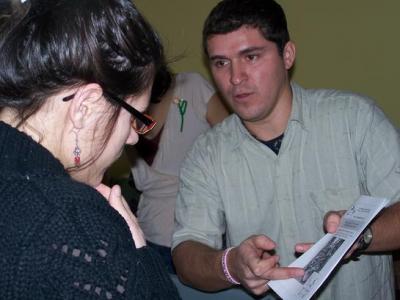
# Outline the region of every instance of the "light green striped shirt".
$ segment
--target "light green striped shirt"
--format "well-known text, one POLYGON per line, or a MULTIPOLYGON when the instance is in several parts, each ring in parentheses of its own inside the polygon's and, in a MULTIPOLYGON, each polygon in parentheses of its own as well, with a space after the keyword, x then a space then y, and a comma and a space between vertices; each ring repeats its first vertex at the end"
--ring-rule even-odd
MULTIPOLYGON (((310 242, 319 240, 323 235, 323 216, 327 211, 346 209, 362 194, 389 198, 393 201, 400 199, 400 138, 397 131, 377 106, 370 100, 355 94, 331 90, 306 90, 292 83, 293 99, 292 111, 279 154, 275 155, 270 149, 250 135, 237 116, 233 115, 198 139, 181 168, 180 185, 176 208, 176 226, 173 238, 173 247, 186 240, 195 240, 219 249, 223 247, 222 235, 226 234, 226 246, 236 246, 252 234, 266 234, 278 244, 276 251, 281 256, 280 265, 287 265, 294 260, 294 245, 298 242, 310 242)), ((317 299, 387 300, 394 299, 392 265, 390 256, 364 255, 359 260, 343 264, 317 299)))

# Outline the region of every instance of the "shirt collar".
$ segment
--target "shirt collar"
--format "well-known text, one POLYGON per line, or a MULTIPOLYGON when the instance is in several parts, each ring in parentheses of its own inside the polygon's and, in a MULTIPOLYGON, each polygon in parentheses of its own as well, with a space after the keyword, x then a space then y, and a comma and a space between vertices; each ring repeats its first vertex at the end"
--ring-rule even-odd
MULTIPOLYGON (((302 129, 307 130, 307 122, 305 116, 308 109, 307 101, 304 101, 304 96, 305 90, 299 85, 294 82, 291 82, 292 94, 293 95, 292 102, 292 111, 288 121, 287 129, 291 123, 296 123, 300 125, 302 129)), ((231 140, 233 149, 238 147, 241 145, 245 138, 251 139, 255 142, 259 143, 249 132, 240 119, 235 113, 230 118, 229 122, 233 122, 235 124, 237 135, 231 140)))
POLYGON ((306 122, 304 114, 307 109, 307 102, 303 100, 304 89, 294 82, 291 82, 292 94, 292 110, 288 123, 288 127, 291 122, 295 122, 299 123, 302 127, 302 128, 306 130, 307 129, 306 122))

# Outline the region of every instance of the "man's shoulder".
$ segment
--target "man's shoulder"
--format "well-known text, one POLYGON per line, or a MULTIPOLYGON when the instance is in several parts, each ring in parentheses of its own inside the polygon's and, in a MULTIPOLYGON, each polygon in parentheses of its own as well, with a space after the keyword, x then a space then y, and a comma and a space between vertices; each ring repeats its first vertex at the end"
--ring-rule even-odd
POLYGON ((377 109, 377 107, 373 99, 372 99, 367 96, 353 92, 333 89, 305 89, 295 85, 294 89, 295 99, 301 103, 301 109, 306 119, 317 121, 323 121, 329 119, 340 122, 346 119, 351 121, 364 120, 372 116, 377 109))
POLYGON ((198 137, 195 144, 208 144, 218 146, 224 146, 228 147, 234 144, 237 140, 238 134, 240 134, 239 125, 240 120, 234 113, 226 118, 221 122, 217 124, 198 137))
POLYGON ((305 101, 306 105, 320 109, 330 109, 328 110, 337 109, 341 110, 344 108, 352 110, 357 110, 361 108, 368 109, 375 105, 373 100, 368 96, 353 92, 349 91, 333 89, 302 89, 302 97, 305 101))
POLYGON ((241 128, 240 120, 236 115, 231 115, 223 121, 199 136, 194 143, 191 149, 186 155, 184 165, 190 164, 190 162, 199 161, 199 160, 213 164, 225 158, 239 146, 243 140, 243 134, 241 128))
POLYGON ((329 126, 333 126, 339 132, 351 132, 361 137, 365 135, 370 129, 379 130, 386 133, 394 128, 390 121, 372 98, 361 94, 347 91, 330 89, 304 89, 300 87, 294 89, 295 101, 299 103, 300 111, 299 115, 303 117, 305 127, 319 132, 328 130, 329 126), (378 124, 383 125, 378 127, 378 124))

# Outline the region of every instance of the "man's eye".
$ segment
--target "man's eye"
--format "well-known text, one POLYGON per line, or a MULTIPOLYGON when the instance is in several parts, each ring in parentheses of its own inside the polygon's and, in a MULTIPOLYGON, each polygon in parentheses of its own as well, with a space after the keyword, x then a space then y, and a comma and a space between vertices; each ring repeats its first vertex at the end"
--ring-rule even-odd
POLYGON ((214 66, 218 68, 221 68, 227 65, 228 63, 228 61, 222 60, 216 60, 218 61, 214 61, 214 66))
POLYGON ((259 55, 254 54, 250 54, 248 55, 247 56, 247 60, 252 61, 253 61, 257 60, 258 56, 259 55))

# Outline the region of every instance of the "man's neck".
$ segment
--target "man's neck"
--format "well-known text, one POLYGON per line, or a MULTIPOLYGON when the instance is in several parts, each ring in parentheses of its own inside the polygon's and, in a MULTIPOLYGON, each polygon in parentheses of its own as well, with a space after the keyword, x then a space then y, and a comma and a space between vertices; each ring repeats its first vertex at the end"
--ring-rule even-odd
POLYGON ((244 125, 253 136, 260 140, 267 141, 275 138, 279 136, 285 132, 292 110, 292 93, 290 88, 287 94, 283 95, 280 99, 276 106, 270 114, 262 120, 249 122, 243 121, 244 125))

